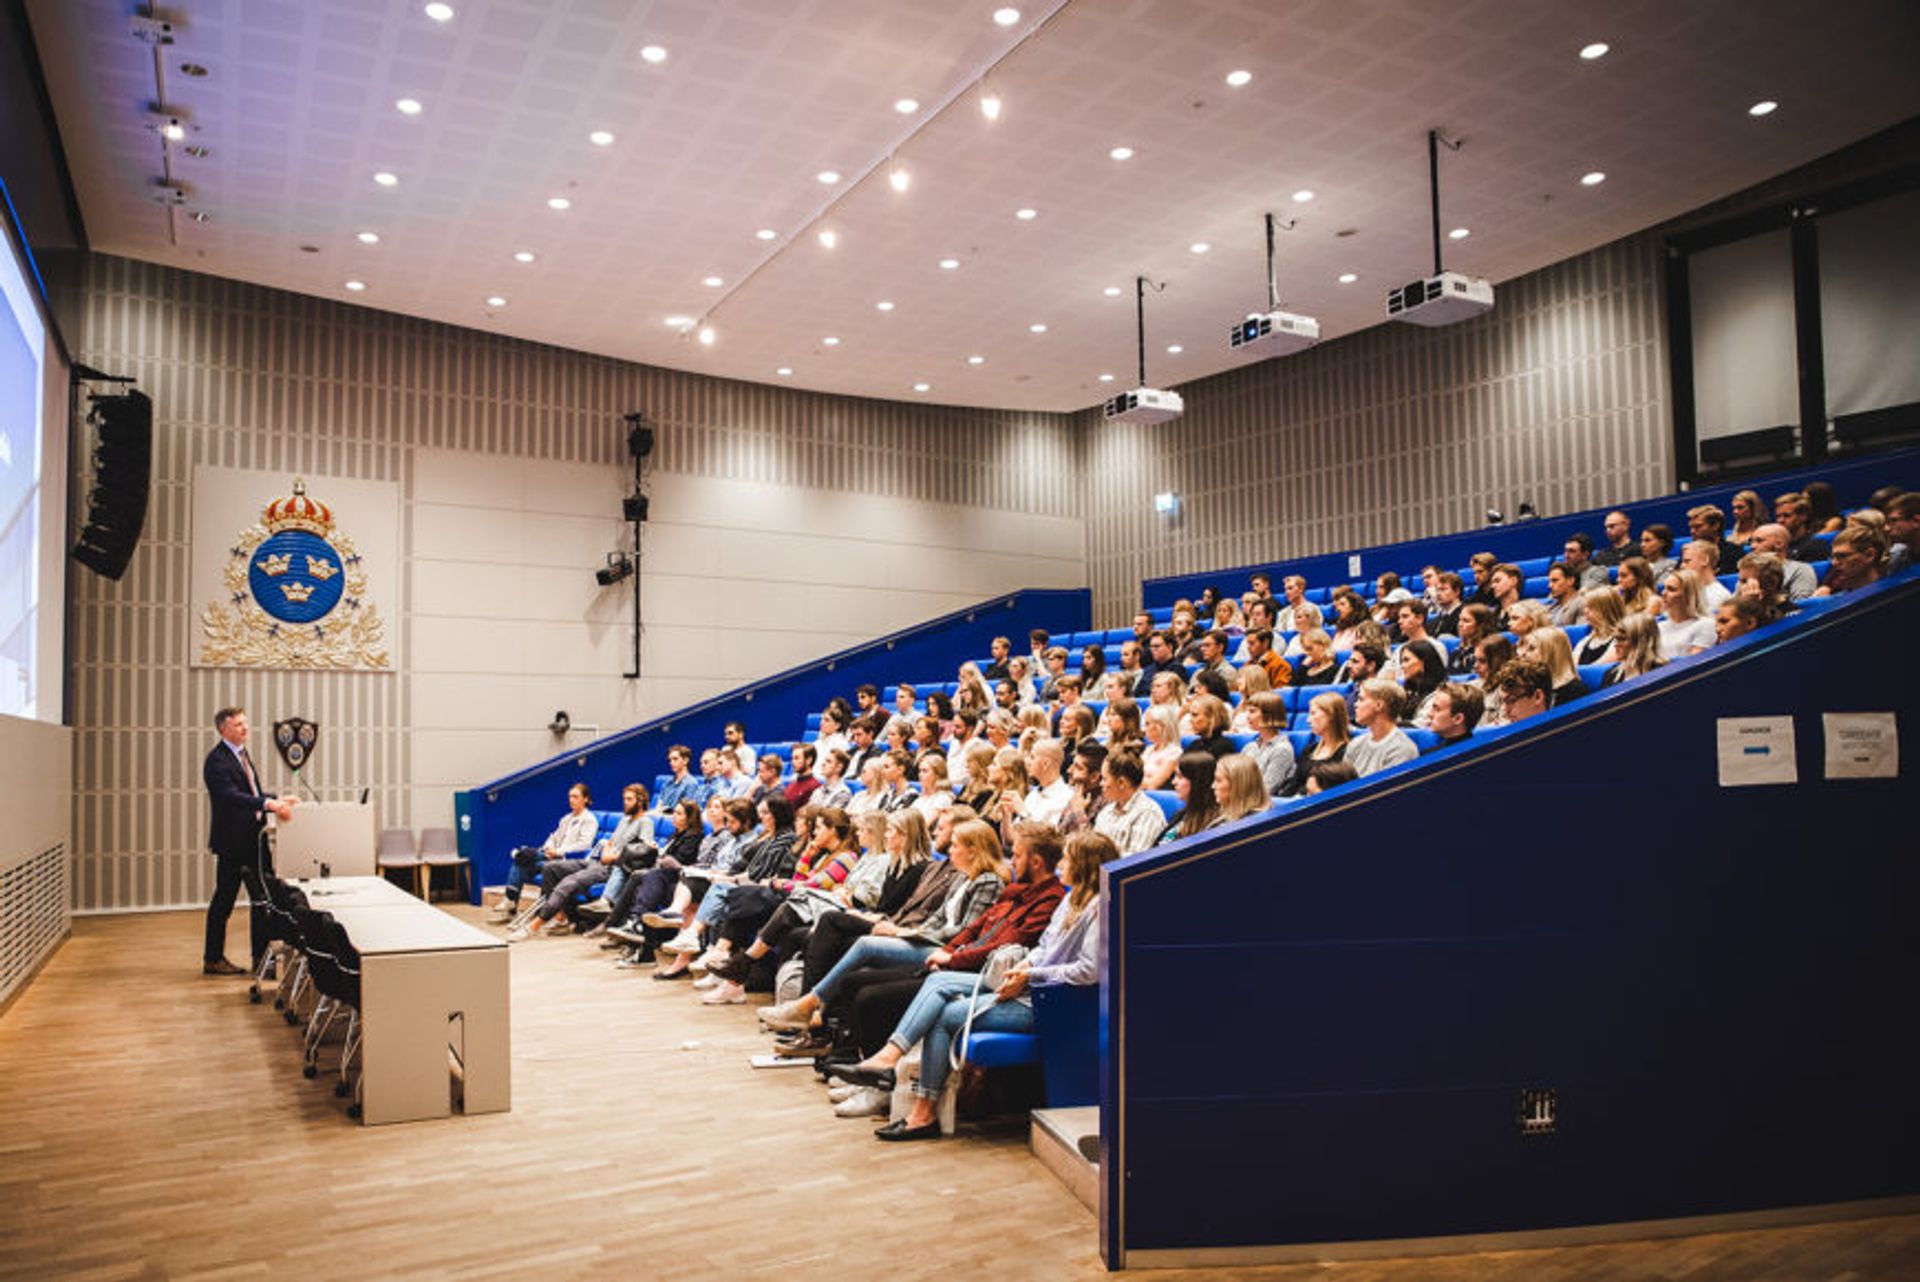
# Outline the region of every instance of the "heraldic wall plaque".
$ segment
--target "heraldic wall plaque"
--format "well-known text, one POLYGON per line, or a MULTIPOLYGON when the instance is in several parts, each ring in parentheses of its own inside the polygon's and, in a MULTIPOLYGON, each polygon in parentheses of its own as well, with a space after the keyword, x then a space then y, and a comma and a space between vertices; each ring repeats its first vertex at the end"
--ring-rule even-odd
POLYGON ((194 666, 389 671, 394 667, 388 633, 395 611, 394 585, 400 570, 397 559, 398 487, 389 483, 285 477, 274 486, 273 474, 202 467, 194 471, 194 666))

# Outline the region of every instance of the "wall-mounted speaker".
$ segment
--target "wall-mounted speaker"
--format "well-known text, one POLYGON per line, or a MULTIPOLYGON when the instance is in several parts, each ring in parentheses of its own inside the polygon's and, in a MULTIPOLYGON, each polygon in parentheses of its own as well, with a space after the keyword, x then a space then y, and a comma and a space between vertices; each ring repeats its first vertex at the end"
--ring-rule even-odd
POLYGON ((143 527, 149 499, 152 453, 152 406, 149 398, 137 390, 93 399, 89 420, 95 430, 92 483, 87 500, 86 522, 73 553, 75 560, 105 577, 118 581, 126 572, 143 527))

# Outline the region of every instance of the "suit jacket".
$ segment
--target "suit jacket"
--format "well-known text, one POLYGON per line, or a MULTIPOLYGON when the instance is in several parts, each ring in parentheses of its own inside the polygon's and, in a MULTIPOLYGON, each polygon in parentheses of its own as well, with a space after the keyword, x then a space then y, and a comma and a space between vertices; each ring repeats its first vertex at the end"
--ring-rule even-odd
POLYGON ((258 853, 259 839, 265 825, 265 805, 276 795, 257 790, 249 784, 246 771, 236 754, 221 740, 209 753, 203 766, 203 779, 209 795, 211 811, 209 847, 217 856, 251 861, 258 853))

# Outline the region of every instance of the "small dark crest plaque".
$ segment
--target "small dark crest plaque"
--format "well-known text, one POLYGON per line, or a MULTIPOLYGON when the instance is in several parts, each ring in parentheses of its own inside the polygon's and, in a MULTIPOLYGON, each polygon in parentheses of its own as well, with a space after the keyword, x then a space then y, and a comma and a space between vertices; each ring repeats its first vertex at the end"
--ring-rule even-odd
POLYGON ((296 717, 274 722, 273 741, 281 757, 290 770, 297 772, 308 763, 314 751, 319 730, 318 724, 296 717))

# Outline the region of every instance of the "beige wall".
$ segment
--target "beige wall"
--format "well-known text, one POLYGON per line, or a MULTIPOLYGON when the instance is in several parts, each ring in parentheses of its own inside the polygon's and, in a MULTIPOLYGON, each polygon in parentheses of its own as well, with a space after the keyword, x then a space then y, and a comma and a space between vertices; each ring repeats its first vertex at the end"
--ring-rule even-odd
POLYGON ((4 836, 0 836, 0 1008, 67 933, 69 917, 70 827, 72 810, 71 731, 65 727, 0 714, 0 814, 5 814, 4 836))

